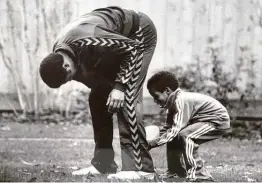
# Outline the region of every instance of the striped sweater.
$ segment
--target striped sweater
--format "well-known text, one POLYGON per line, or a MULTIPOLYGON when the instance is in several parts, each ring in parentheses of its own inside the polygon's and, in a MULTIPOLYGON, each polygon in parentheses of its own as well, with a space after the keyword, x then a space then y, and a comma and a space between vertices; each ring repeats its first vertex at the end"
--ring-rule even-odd
POLYGON ((160 137, 148 143, 151 148, 162 145, 171 141, 175 138, 182 129, 191 124, 198 122, 205 122, 210 123, 217 129, 230 129, 230 121, 228 113, 226 109, 220 102, 213 98, 209 96, 198 93, 188 92, 182 91, 181 89, 177 89, 168 97, 167 102, 165 108, 167 108, 167 117, 165 126, 160 130, 160 137))
MULTIPOLYGON (((101 65, 105 65, 103 67, 110 71, 116 72, 115 79, 115 87, 123 91, 125 89, 125 85, 129 82, 135 67, 137 60, 139 48, 140 45, 133 39, 130 38, 134 36, 133 34, 139 29, 139 19, 137 13, 131 10, 127 10, 116 7, 109 7, 105 8, 97 9, 78 18, 70 23, 59 33, 53 48, 53 52, 57 52, 61 51, 64 52, 71 57, 74 62, 79 65, 84 64, 87 69, 88 67, 88 72, 95 72, 96 68, 101 65), (98 59, 102 56, 106 57, 105 53, 109 52, 113 54, 106 59, 98 59), (120 59, 116 55, 121 55, 125 56, 120 59), (93 58, 95 51, 97 58, 93 58), (118 69, 111 68, 109 67, 118 67, 118 69), (120 62, 120 64, 116 64, 116 62, 120 62)), ((109 77, 107 75, 103 78, 109 77)))

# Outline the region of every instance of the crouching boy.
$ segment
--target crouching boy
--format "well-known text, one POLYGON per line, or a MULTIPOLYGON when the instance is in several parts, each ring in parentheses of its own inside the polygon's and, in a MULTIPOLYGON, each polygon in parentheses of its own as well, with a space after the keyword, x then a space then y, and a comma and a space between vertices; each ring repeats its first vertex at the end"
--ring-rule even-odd
POLYGON ((161 71, 152 76, 148 81, 147 87, 155 102, 161 107, 167 109, 167 113, 166 126, 161 129, 159 137, 149 142, 149 148, 153 148, 167 143, 167 155, 168 173, 177 175, 181 177, 185 177, 190 181, 212 181, 214 180, 210 173, 205 170, 203 160, 199 157, 198 152, 199 145, 218 138, 230 131, 230 119, 226 108, 219 102, 213 98, 203 94, 183 91, 179 87, 179 83, 175 75, 169 72, 161 71))

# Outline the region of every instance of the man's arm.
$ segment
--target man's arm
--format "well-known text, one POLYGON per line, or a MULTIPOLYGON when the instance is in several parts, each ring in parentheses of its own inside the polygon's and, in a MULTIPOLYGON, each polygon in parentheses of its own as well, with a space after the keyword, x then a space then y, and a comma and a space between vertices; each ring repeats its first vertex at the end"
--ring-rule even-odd
MULTIPOLYGON (((113 31, 97 25, 89 24, 82 24, 78 27, 73 29, 66 33, 64 37, 58 40, 59 44, 56 44, 54 51, 65 48, 73 53, 73 56, 76 58, 82 48, 91 45, 98 47, 108 47, 111 52, 117 54, 124 54, 125 58, 121 61, 120 66, 120 70, 115 81, 114 89, 112 91, 109 95, 107 104, 110 112, 114 112, 118 109, 123 106, 125 96, 124 92, 126 89, 132 75, 135 69, 136 64, 138 59, 138 53, 139 45, 137 42, 119 34, 113 31)), ((109 61, 115 61, 113 60, 106 60, 109 61)))
MULTIPOLYGON (((183 120, 183 117, 184 103, 180 94, 179 93, 175 102, 176 112, 173 116, 172 121, 173 119, 173 124, 171 128, 167 129, 166 128, 164 133, 160 133, 160 137, 155 140, 149 142, 149 144, 150 148, 154 148, 165 144, 173 140, 177 135, 181 129, 183 120)), ((171 111, 170 111, 171 113, 173 112, 171 111)))
MULTIPOLYGON (((120 66, 120 70, 115 81, 115 88, 121 91, 125 91, 125 90, 134 70, 137 60, 138 54, 139 44, 135 41, 119 34, 113 31, 97 25, 89 24, 82 24, 75 28, 74 27, 69 31, 58 36, 56 43, 53 50, 55 52, 62 49, 73 55, 76 60, 78 55, 84 47, 91 45, 97 47, 105 47, 110 48, 107 50, 117 54, 122 54, 126 57, 121 61, 120 66)), ((105 60, 110 61, 114 62, 114 60, 105 60)))
MULTIPOLYGON (((75 40, 69 44, 78 47, 82 47, 86 46, 91 45, 99 47, 109 47, 111 52, 115 53, 116 54, 124 54, 125 58, 121 61, 120 66, 120 70, 115 81, 115 88, 121 91, 125 91, 126 86, 130 79, 134 70, 137 61, 139 45, 135 41, 106 29, 101 27, 96 26, 95 30, 95 34, 93 36, 89 36, 75 40)), ((107 60, 105 61, 110 61, 114 62, 114 60, 107 60)))
POLYGON ((96 36, 98 36, 103 35, 99 38, 103 43, 103 45, 111 48, 112 53, 119 54, 124 54, 125 58, 121 61, 120 66, 120 70, 117 74, 117 76, 113 89, 109 95, 107 101, 108 111, 114 113, 112 112, 116 112, 119 108, 123 107, 124 103, 125 95, 125 91, 135 69, 136 64, 138 60, 138 53, 139 45, 137 42, 126 37, 104 29, 103 28, 99 29, 101 27, 97 27, 98 31, 95 33, 100 32, 100 35, 96 34, 96 36))

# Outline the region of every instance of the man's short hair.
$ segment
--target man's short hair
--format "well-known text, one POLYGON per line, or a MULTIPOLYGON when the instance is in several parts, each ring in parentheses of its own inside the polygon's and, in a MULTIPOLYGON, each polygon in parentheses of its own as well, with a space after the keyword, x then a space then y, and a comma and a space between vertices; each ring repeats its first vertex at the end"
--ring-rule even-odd
POLYGON ((58 88, 63 84, 65 83, 66 75, 67 75, 66 71, 63 67, 63 57, 61 54, 55 53, 50 53, 48 56, 43 59, 40 65, 39 71, 42 79, 50 88, 58 88))
POLYGON ((167 71, 161 71, 156 73, 148 80, 147 85, 147 87, 149 90, 153 88, 158 91, 161 92, 163 92, 164 91, 166 87, 168 87, 175 91, 179 86, 179 82, 175 75, 175 74, 172 73, 167 71))

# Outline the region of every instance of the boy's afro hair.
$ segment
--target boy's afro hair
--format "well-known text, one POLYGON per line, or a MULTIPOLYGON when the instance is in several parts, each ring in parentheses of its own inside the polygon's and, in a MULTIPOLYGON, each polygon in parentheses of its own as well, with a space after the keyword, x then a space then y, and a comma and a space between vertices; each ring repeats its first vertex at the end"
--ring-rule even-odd
POLYGON ((153 88, 158 91, 162 92, 164 91, 166 87, 168 87, 175 91, 179 86, 179 82, 177 78, 173 73, 166 71, 161 71, 156 73, 148 80, 147 85, 147 89, 151 89, 153 88))
POLYGON ((63 67, 63 56, 57 53, 50 53, 48 56, 43 59, 40 65, 39 71, 42 79, 50 88, 58 88, 63 84, 65 83, 65 79, 67 74, 65 69, 63 67))

